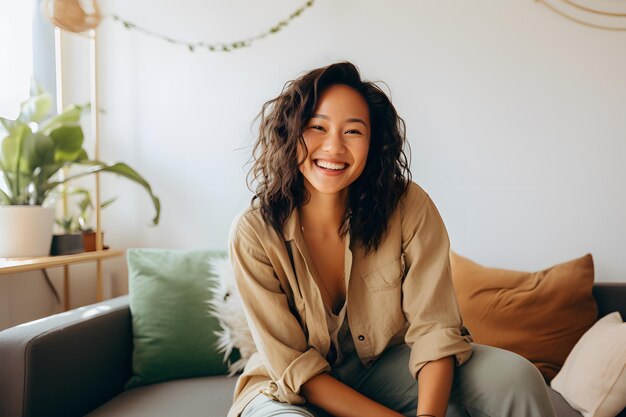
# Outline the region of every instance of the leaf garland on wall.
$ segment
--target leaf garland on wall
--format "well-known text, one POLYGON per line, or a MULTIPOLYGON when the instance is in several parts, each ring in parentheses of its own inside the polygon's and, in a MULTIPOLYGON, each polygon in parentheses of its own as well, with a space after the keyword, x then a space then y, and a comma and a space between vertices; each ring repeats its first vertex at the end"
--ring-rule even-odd
POLYGON ((279 32, 309 8, 313 6, 315 0, 307 0, 304 4, 293 12, 285 19, 278 22, 267 30, 249 38, 228 42, 206 42, 202 41, 194 42, 189 42, 176 39, 144 28, 132 22, 126 20, 115 14, 112 15, 113 20, 122 24, 125 29, 137 31, 145 35, 166 41, 172 44, 184 46, 191 52, 202 49, 212 52, 230 52, 234 50, 251 46, 253 42, 263 39, 271 35, 279 32))
MULTIPOLYGON (((552 4, 558 2, 549 0, 534 0, 543 4, 553 11, 567 19, 586 26, 599 29, 614 31, 626 31, 626 13, 598 9, 586 6, 574 0, 559 0, 566 8, 552 4), (599 21, 596 19, 603 19, 603 21, 599 21)), ((623 0, 621 3, 626 4, 623 0)))

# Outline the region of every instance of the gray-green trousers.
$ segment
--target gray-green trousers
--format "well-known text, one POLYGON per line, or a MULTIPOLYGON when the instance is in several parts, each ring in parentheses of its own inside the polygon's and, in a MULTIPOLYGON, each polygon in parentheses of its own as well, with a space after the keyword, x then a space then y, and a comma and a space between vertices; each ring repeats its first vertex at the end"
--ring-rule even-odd
MULTIPOLYGON (((446 417, 555 417, 548 395, 545 383, 539 371, 528 361, 519 355, 497 348, 474 344, 474 351, 471 359, 461 366, 456 367, 446 417)), ((333 376, 366 396, 408 417, 415 417, 418 400, 418 383, 410 374, 407 366, 411 349, 406 345, 399 345, 386 351, 370 368, 363 367, 354 352, 332 371, 333 376)), ((247 405, 241 417, 303 416, 310 417, 328 417, 327 413, 311 405, 293 405, 277 402, 263 395, 259 395, 247 405)))

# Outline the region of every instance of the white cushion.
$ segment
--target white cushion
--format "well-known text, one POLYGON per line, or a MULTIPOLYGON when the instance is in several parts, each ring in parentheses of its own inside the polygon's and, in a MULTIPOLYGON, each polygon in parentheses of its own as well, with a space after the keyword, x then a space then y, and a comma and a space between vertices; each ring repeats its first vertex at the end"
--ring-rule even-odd
POLYGON ((626 405, 626 325, 617 311, 604 317, 594 324, 580 339, 568 356, 561 370, 551 382, 551 387, 562 395, 568 403, 585 417, 615 417, 626 405))

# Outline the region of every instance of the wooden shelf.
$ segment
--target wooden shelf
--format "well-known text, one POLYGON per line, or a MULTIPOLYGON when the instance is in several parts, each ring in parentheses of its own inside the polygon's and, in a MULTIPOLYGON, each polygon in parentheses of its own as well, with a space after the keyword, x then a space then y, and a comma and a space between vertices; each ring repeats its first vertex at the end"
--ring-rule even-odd
POLYGON ((49 268, 81 263, 121 256, 126 252, 123 250, 112 250, 107 250, 86 252, 70 255, 50 256, 30 258, 0 258, 0 275, 39 270, 49 268))

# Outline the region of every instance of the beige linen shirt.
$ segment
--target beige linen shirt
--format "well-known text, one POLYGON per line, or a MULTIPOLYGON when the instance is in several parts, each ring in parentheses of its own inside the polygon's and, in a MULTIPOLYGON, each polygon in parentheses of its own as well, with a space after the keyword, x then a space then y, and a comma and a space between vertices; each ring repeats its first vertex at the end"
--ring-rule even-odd
MULTIPOLYGON (((348 288, 346 302, 349 325, 357 353, 362 363, 367 367, 389 347, 405 343, 412 349, 408 367, 414 377, 427 362, 454 355, 458 364, 464 363, 471 355, 471 336, 461 336, 462 323, 450 274, 448 235, 438 212, 427 193, 412 182, 388 222, 388 229, 378 249, 366 255, 362 247, 346 237, 345 256, 345 272, 348 288)), ((233 404, 227 417, 236 417, 255 396, 262 393, 278 401, 295 404, 304 403, 306 399, 299 394, 302 384, 318 374, 331 371, 326 359, 331 342, 321 294, 311 273, 313 264, 302 234, 297 210, 293 211, 284 226, 282 236, 264 221, 258 208, 250 207, 235 219, 231 228, 229 253, 234 270, 235 280, 258 352, 251 357, 236 385, 233 404)))

